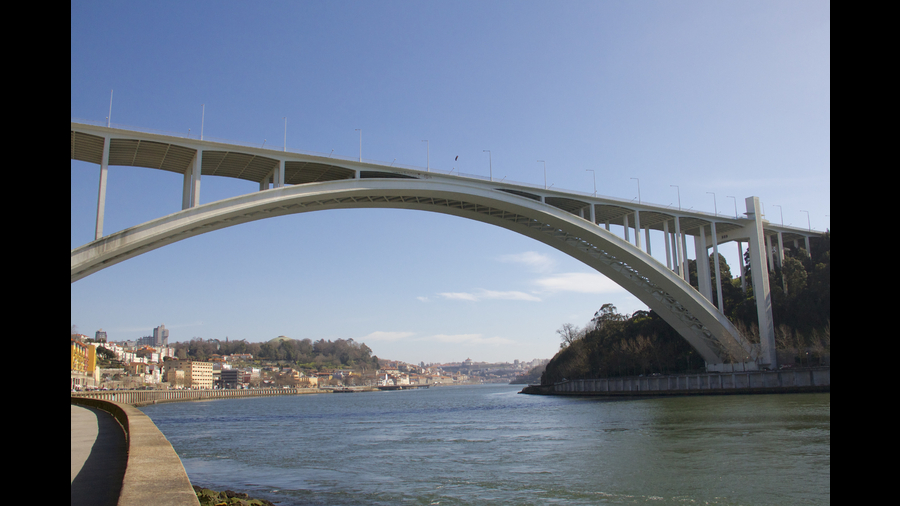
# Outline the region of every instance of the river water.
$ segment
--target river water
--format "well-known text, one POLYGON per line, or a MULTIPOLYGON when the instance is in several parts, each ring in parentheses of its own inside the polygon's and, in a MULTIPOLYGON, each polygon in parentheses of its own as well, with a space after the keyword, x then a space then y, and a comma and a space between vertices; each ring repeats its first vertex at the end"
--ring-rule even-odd
POLYGON ((232 489, 284 505, 459 505, 504 504, 527 505, 562 504, 569 505, 624 504, 797 505, 830 503, 830 394, 733 395, 622 400, 521 395, 521 385, 476 385, 384 392, 266 397, 158 404, 141 408, 173 444, 193 484, 219 490, 232 489))

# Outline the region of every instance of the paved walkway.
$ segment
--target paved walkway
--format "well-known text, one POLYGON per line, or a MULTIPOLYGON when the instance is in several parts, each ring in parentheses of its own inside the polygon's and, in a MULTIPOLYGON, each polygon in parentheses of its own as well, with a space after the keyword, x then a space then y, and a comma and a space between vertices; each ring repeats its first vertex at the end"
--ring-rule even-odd
POLYGON ((71 409, 71 506, 80 505, 115 506, 118 501, 127 461, 127 449, 124 431, 112 415, 105 411, 91 407, 72 404, 71 409))

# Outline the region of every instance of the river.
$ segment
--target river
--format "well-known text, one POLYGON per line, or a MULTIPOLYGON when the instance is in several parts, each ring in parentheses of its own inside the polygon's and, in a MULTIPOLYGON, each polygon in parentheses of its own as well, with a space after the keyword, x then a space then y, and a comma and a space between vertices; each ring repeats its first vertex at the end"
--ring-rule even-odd
POLYGON ((459 505, 504 504, 527 505, 561 504, 570 505, 619 504, 801 505, 830 503, 830 394, 731 395, 622 400, 521 395, 521 385, 475 385, 401 391, 246 398, 158 404, 141 408, 173 444, 193 484, 219 490, 232 489, 284 505, 459 505))

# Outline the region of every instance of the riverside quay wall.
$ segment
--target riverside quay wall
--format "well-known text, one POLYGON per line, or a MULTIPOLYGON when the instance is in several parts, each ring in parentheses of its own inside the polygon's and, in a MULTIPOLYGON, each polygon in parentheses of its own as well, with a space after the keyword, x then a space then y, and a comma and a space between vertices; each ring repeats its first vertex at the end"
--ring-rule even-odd
POLYGON ((166 402, 190 401, 216 399, 247 397, 325 393, 330 393, 331 390, 296 388, 284 389, 278 388, 267 389, 183 390, 137 390, 72 392, 70 397, 79 398, 96 399, 137 406, 166 402))
POLYGON ((830 367, 774 371, 757 371, 659 376, 567 380, 551 385, 529 385, 519 393, 552 395, 605 396, 667 396, 775 393, 830 392, 830 367))
POLYGON ((82 397, 77 398, 73 393, 71 403, 95 407, 111 413, 121 425, 126 437, 127 451, 127 462, 117 506, 141 506, 149 504, 161 504, 173 506, 201 506, 180 459, 169 442, 148 416, 135 407, 125 403, 82 397))

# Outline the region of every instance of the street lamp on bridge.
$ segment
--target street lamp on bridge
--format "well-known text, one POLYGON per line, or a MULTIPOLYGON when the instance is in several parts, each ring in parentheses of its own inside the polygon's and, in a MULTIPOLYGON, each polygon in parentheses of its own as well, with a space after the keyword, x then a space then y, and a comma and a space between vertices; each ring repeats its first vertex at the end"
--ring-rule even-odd
POLYGON ((717 217, 717 211, 716 196, 714 192, 705 192, 708 194, 712 194, 714 197, 714 213, 717 217))
POLYGON ((544 165, 544 174, 545 190, 547 189, 546 170, 546 162, 542 160, 537 160, 537 162, 542 162, 544 165))
POLYGON ((811 227, 809 217, 809 212, 807 211, 801 210, 801 212, 803 212, 807 213, 808 223, 808 229, 811 233, 811 227))

